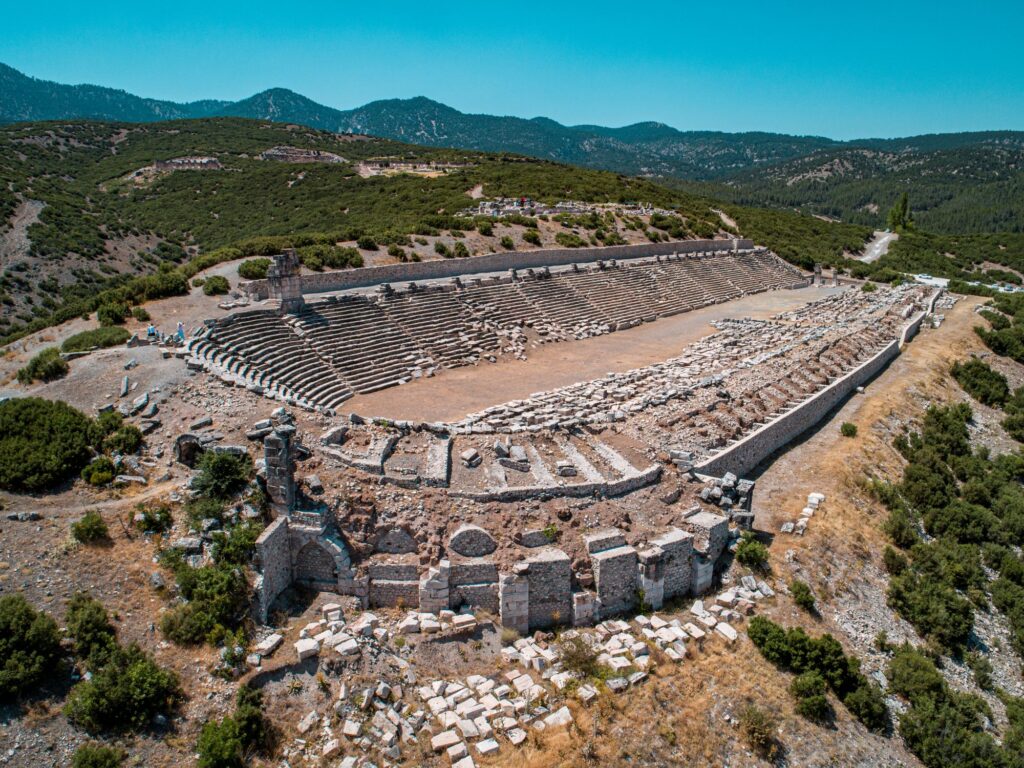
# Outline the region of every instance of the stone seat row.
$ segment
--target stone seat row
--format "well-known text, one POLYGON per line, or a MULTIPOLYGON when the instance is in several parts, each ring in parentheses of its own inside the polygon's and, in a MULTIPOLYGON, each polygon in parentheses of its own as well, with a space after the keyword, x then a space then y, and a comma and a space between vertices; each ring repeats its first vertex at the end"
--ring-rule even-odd
POLYGON ((194 350, 206 366, 241 378, 241 382, 332 409, 356 392, 367 393, 433 374, 437 368, 472 364, 506 351, 522 350, 525 338, 516 330, 527 324, 537 330, 538 341, 583 338, 738 297, 744 293, 797 284, 802 275, 770 253, 756 252, 693 258, 671 258, 654 262, 551 273, 547 270, 509 282, 456 284, 442 288, 416 288, 398 293, 384 290, 379 296, 345 295, 306 305, 298 314, 284 317, 263 309, 239 313, 212 324, 194 350), (509 332, 518 340, 508 347, 509 332))

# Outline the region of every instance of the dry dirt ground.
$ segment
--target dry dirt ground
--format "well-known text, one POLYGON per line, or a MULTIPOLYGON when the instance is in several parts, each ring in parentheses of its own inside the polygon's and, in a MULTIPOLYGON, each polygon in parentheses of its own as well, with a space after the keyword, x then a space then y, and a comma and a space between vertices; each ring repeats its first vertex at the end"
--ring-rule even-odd
MULTIPOLYGON (((877 628, 885 628, 894 641, 914 634, 884 607, 885 578, 880 566, 882 510, 861 491, 857 480, 868 471, 891 477, 900 466, 890 445, 894 431, 919 416, 927 402, 966 397, 946 375, 951 362, 979 349, 971 301, 961 301, 939 330, 925 329, 862 395, 855 396, 812 434, 760 470, 755 500, 758 528, 773 534, 783 520, 796 518, 808 491, 822 490, 829 498, 803 538, 775 536, 770 548, 773 576, 779 586, 798 572, 819 595, 820 619, 798 611, 784 593, 758 610, 785 625, 801 624, 813 633, 832 632, 864 660, 869 674, 884 669, 884 660, 871 646, 877 628), (843 420, 859 424, 859 437, 841 439, 837 427, 843 420)), ((766 765, 746 748, 734 716, 750 701, 777 715, 783 756, 778 764, 794 766, 918 766, 898 737, 867 734, 837 702, 835 727, 821 728, 796 715, 787 688, 791 677, 769 666, 743 635, 731 649, 717 638, 679 668, 662 663, 647 684, 622 697, 605 696, 589 709, 574 706, 576 725, 566 733, 533 734, 521 750, 508 748, 480 765, 509 766, 678 765, 745 766, 766 765)), ((0 519, 0 595, 18 591, 60 619, 68 597, 79 588, 91 591, 109 607, 124 641, 136 640, 179 673, 189 697, 168 731, 125 740, 134 765, 161 766, 194 765, 194 741, 203 722, 229 712, 235 686, 210 675, 215 653, 210 649, 170 647, 154 628, 169 600, 150 583, 157 543, 132 533, 125 523, 139 498, 161 498, 178 489, 186 473, 172 467, 173 478, 138 492, 92 491, 78 484, 42 498, 0 494, 7 511, 40 511, 42 519, 30 523, 0 519), (69 524, 91 507, 99 508, 111 527, 112 542, 106 547, 81 547, 69 543, 69 524)), ((142 356, 152 350, 111 350, 73 363, 69 379, 34 390, 90 409, 114 394, 128 356, 136 356, 141 364, 129 374, 143 389, 161 385, 163 426, 150 443, 163 446, 194 417, 216 411, 226 442, 243 442, 239 432, 271 409, 271 404, 246 392, 203 385, 200 377, 184 373, 180 362, 142 356)), ((0 711, 0 766, 62 766, 85 737, 60 714, 69 677, 22 707, 0 711)), ((288 743, 307 704, 323 694, 314 669, 287 665, 287 644, 276 666, 260 679, 270 694, 269 712, 288 743)), ((422 676, 492 671, 499 663, 494 635, 485 635, 464 654, 426 642, 412 653, 413 669, 422 676)), ((153 303, 149 309, 162 324, 209 315, 216 301, 195 292, 190 297, 153 303)), ((628 331, 594 341, 623 344, 608 359, 642 360, 659 341, 665 351, 686 341, 650 338, 631 351, 628 331)), ((64 327, 38 335, 0 364, 7 376, 30 353, 71 333, 64 327)), ((327 596, 296 604, 290 624, 299 626, 327 596)), ((1020 686, 1019 665, 995 668, 1011 691, 1020 686)), ((992 415, 979 413, 977 433, 994 437, 999 432, 992 415)), ((680 337, 705 330, 706 317, 675 331, 680 337)), ((316 418, 299 414, 301 431, 319 428, 316 418)), ((952 669, 954 683, 969 689, 970 677, 952 669)), ((996 621, 978 629, 997 637, 1003 630, 996 621)), ((771 307, 750 305, 745 313, 768 312, 771 307)), ((654 332, 665 320, 636 330, 654 332)), ((578 341, 557 347, 588 349, 578 341)), ((450 371, 426 385, 441 385, 450 371)), ((328 677, 327 686, 337 688, 340 679, 328 677)), ((25 393, 17 384, 1 389, 25 393)), ((601 362, 600 373, 616 364, 601 362)), ((425 764, 411 756, 408 765, 425 764)))
POLYGON ((678 355, 689 344, 716 331, 709 323, 726 317, 764 319, 777 313, 794 309, 844 289, 817 286, 794 290, 771 291, 743 297, 737 300, 667 317, 623 331, 578 341, 547 344, 528 350, 527 362, 498 357, 498 362, 445 370, 434 378, 419 380, 413 384, 357 396, 346 402, 345 409, 363 415, 380 415, 390 418, 429 421, 457 421, 469 413, 503 402, 526 398, 535 393, 656 363, 678 355))

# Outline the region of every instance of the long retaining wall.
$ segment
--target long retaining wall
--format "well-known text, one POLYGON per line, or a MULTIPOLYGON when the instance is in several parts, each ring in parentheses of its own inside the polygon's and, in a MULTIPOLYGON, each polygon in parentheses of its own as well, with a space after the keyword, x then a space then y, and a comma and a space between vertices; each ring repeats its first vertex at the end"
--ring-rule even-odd
MULTIPOLYGON (((698 240, 574 249, 547 249, 521 252, 515 251, 495 253, 463 259, 441 259, 325 272, 301 276, 301 290, 305 295, 359 288, 394 282, 410 282, 520 269, 537 269, 549 266, 562 266, 591 263, 604 260, 638 258, 728 250, 744 250, 754 248, 751 239, 733 239, 724 240, 698 240)), ((269 298, 269 284, 267 280, 254 280, 241 283, 241 288, 256 300, 269 298)))
POLYGON ((901 339, 895 339, 882 350, 811 398, 766 424, 758 430, 694 467, 695 471, 703 475, 722 476, 728 471, 744 478, 759 464, 776 450, 787 444, 816 424, 857 387, 868 381, 900 353, 901 339))

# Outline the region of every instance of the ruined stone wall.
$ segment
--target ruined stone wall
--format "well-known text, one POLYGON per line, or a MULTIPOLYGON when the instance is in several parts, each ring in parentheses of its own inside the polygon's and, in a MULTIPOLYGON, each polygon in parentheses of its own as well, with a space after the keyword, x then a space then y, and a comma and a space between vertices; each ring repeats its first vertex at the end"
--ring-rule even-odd
POLYGON ((719 476, 732 472, 742 477, 747 475, 762 461, 775 451, 789 443, 823 418, 858 386, 862 385, 874 376, 900 353, 900 339, 895 339, 878 353, 812 397, 694 468, 700 474, 719 476))
POLYGON ((419 605, 419 580, 405 581, 397 581, 378 579, 370 579, 368 590, 368 603, 371 608, 384 607, 393 607, 407 609, 416 609, 419 605))
POLYGON ((664 551, 663 562, 664 581, 663 598, 667 600, 689 594, 691 586, 692 561, 694 554, 693 535, 676 527, 654 539, 651 543, 664 551))
POLYGON ((475 560, 477 561, 457 562, 452 564, 450 576, 450 607, 457 608, 464 605, 499 614, 499 575, 497 566, 492 560, 475 560))
MULTIPOLYGON (((550 249, 522 252, 513 251, 483 255, 465 259, 441 259, 318 273, 301 277, 301 291, 306 294, 312 294, 372 286, 384 283, 419 281, 510 270, 538 269, 543 267, 593 263, 600 260, 627 259, 670 255, 674 253, 685 254, 737 249, 744 250, 753 248, 753 241, 745 239, 700 240, 574 249, 550 249)), ((269 297, 269 284, 267 280, 255 280, 241 283, 242 289, 258 300, 269 297)))
POLYGON ((257 616, 262 623, 267 621, 271 604, 292 582, 292 568, 287 517, 280 517, 266 527, 255 543, 260 578, 257 587, 257 616))
POLYGON ((901 337, 900 344, 901 348, 907 344, 916 335, 920 328, 926 314, 925 312, 920 312, 905 326, 901 337))
POLYGON ((630 545, 611 548, 591 555, 599 606, 599 618, 603 619, 629 610, 636 604, 638 584, 638 558, 636 550, 630 545))
MULTIPOLYGON (((635 475, 613 481, 569 484, 558 487, 558 496, 583 498, 598 495, 603 495, 612 497, 626 494, 655 483, 661 478, 662 465, 653 465, 635 475)), ((457 498, 464 498, 482 502, 493 501, 509 502, 543 498, 552 495, 552 486, 523 486, 521 487, 482 491, 451 489, 448 495, 457 498)))
POLYGON ((547 548, 526 560, 526 576, 529 586, 528 613, 530 629, 545 629, 556 625, 570 622, 572 617, 571 561, 566 552, 553 548, 547 548))

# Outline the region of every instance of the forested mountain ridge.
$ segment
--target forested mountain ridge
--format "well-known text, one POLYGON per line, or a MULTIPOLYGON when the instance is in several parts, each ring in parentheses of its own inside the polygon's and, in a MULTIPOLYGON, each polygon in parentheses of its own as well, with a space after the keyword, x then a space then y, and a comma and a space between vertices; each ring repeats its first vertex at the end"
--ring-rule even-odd
POLYGON ((974 134, 973 144, 966 137, 959 143, 951 135, 948 148, 927 150, 900 146, 894 142, 876 142, 873 147, 861 146, 816 151, 807 156, 760 169, 744 171, 721 184, 683 187, 743 204, 795 208, 811 213, 874 227, 884 226, 885 213, 897 196, 906 190, 911 198, 915 220, 922 229, 943 233, 1024 231, 1024 136, 1011 134, 988 135, 974 134))

